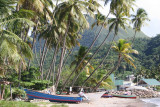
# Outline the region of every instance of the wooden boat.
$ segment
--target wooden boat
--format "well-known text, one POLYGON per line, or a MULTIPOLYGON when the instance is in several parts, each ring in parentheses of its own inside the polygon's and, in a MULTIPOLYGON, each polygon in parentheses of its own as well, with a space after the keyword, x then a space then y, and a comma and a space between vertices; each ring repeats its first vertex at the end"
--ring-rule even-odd
POLYGON ((132 95, 122 95, 112 94, 113 97, 126 98, 136 99, 136 96, 132 95))
POLYGON ((112 98, 113 96, 109 94, 104 94, 100 97, 105 98, 112 98))
POLYGON ((43 99, 48 100, 52 102, 59 102, 74 103, 78 103, 82 101, 83 100, 82 97, 71 97, 59 96, 47 94, 35 91, 26 89, 23 90, 25 91, 27 95, 29 100, 34 99, 43 99))

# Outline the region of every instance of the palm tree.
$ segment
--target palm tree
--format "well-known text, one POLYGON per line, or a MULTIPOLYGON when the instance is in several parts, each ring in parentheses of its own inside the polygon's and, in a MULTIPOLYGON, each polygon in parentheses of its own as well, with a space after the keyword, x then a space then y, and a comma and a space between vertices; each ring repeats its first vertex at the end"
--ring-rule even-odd
POLYGON ((138 51, 135 50, 131 48, 131 44, 129 43, 127 43, 127 41, 123 39, 119 39, 118 43, 115 43, 115 45, 111 47, 118 53, 118 60, 116 65, 103 77, 101 81, 99 81, 97 85, 93 88, 93 90, 99 87, 100 83, 107 78, 108 78, 108 76, 114 72, 119 66, 121 62, 122 58, 124 58, 124 60, 135 68, 136 68, 132 61, 134 61, 130 55, 129 54, 133 53, 138 54, 138 51))
POLYGON ((14 6, 17 0, 1 0, 0 3, 0 16, 1 18, 5 17, 11 13, 12 11, 13 9, 14 11, 14 7, 13 4, 14 6))
POLYGON ((105 22, 106 17, 99 12, 98 13, 97 15, 96 13, 96 22, 93 23, 91 27, 92 27, 92 30, 95 25, 98 26, 103 25, 105 29, 107 26, 107 22, 105 22), (104 22, 104 26, 103 24, 104 22))
MULTIPOLYGON (((85 56, 86 50, 87 48, 83 46, 81 46, 78 52, 78 55, 73 56, 76 58, 74 59, 76 60, 72 61, 71 66, 72 68, 75 64, 77 66, 83 57, 84 54, 85 56)), ((85 60, 83 60, 83 64, 82 62, 76 72, 77 75, 79 73, 79 69, 80 71, 86 63, 87 61, 90 57, 88 57, 92 54, 90 53, 89 52, 85 58, 85 60)), ((94 69, 93 66, 92 66, 88 63, 86 67, 86 73, 89 73, 89 68, 91 68, 93 70, 94 69)))
MULTIPOLYGON (((99 71, 95 73, 96 74, 92 76, 89 81, 88 80, 86 86, 92 87, 96 85, 98 82, 99 81, 100 81, 105 74, 105 72, 99 72, 99 71)), ((113 82, 110 77, 106 79, 107 80, 102 81, 102 84, 101 82, 100 87, 104 87, 106 89, 112 89, 113 87, 113 82)), ((86 76, 88 77, 89 76, 91 72, 86 76)))
MULTIPOLYGON (((93 15, 93 12, 91 11, 87 8, 89 5, 94 7, 93 4, 89 3, 90 2, 75 0, 76 1, 70 0, 68 2, 64 2, 59 4, 55 10, 56 11, 55 14, 55 18, 58 20, 58 24, 61 24, 62 22, 66 24, 66 29, 64 34, 62 35, 60 35, 62 39, 62 43, 61 54, 59 66, 58 68, 57 79, 55 86, 57 87, 59 83, 61 71, 62 71, 62 67, 64 58, 66 43, 68 33, 69 34, 74 31, 73 30, 72 28, 74 25, 78 25, 77 28, 79 25, 82 26, 84 28, 88 28, 89 26, 89 25, 81 10, 82 8, 85 12, 86 10, 89 14, 93 15)), ((76 33, 77 35, 77 32, 76 33)))
POLYGON ((13 70, 14 68, 17 72, 19 70, 19 66, 21 63, 22 60, 23 66, 24 69, 26 65, 25 62, 25 58, 31 59, 32 58, 33 58, 32 52, 28 44, 23 41, 23 40, 13 33, 9 31, 5 30, 0 30, 0 55, 2 59, 3 63, 0 67, 3 68, 3 71, 6 72, 9 66, 13 67, 13 70), (7 67, 6 69, 4 68, 7 67))
POLYGON ((111 12, 117 9, 117 8, 122 9, 122 10, 126 16, 130 16, 131 9, 133 11, 134 11, 133 6, 135 5, 134 1, 135 3, 135 0, 111 0, 110 7, 111 12))
MULTIPOLYGON (((107 16, 106 15, 106 20, 105 18, 104 22, 101 27, 97 35, 91 45, 88 49, 86 53, 87 54, 93 46, 98 37, 99 37, 103 27, 105 25, 105 21, 106 21, 110 13, 116 13, 113 11, 117 9, 118 11, 117 7, 118 8, 122 11, 123 10, 125 10, 125 12, 128 12, 128 13, 124 13, 125 15, 129 15, 127 14, 130 12, 127 11, 133 8, 131 6, 135 0, 130 0, 127 2, 128 1, 124 2, 120 2, 115 0, 113 0, 110 5, 110 10, 107 16), (124 8, 122 8, 123 6, 121 5, 124 5, 124 8), (123 3, 125 4, 122 4, 123 3)), ((73 73, 77 70, 79 66, 77 66, 72 72, 66 80, 64 84, 63 85, 63 89, 64 89, 66 84, 73 73)), ((81 63, 82 63, 85 57, 85 54, 84 56, 80 62, 81 63)), ((111 30, 110 30, 108 34, 108 36, 107 35, 106 40, 107 38, 109 35, 109 34, 111 30)), ((103 45, 104 42, 103 41, 101 45, 103 45)), ((75 77, 75 81, 76 79, 77 78, 79 77, 75 77)), ((74 84, 73 82, 72 84, 74 84)))
POLYGON ((133 16, 132 22, 134 25, 133 24, 133 29, 135 29, 135 33, 132 41, 133 43, 137 32, 138 31, 139 32, 140 31, 142 26, 144 25, 145 21, 150 21, 148 17, 148 15, 144 9, 140 8, 139 8, 136 13, 136 15, 131 15, 132 18, 133 16))
MULTIPOLYGON (((115 10, 113 14, 117 17, 115 18, 110 19, 109 18, 108 23, 111 24, 109 28, 109 31, 107 35, 101 44, 97 49, 96 51, 88 61, 89 64, 89 62, 99 50, 103 45, 107 39, 109 35, 113 28, 114 30, 114 36, 111 42, 112 43, 114 41, 115 37, 116 36, 118 32, 119 26, 123 28, 124 29, 125 29, 125 25, 127 25, 127 22, 125 22, 129 19, 125 18, 124 17, 122 10, 123 9, 118 9, 116 10, 115 10)), ((104 61, 107 57, 110 51, 112 44, 111 44, 109 49, 108 50, 108 51, 106 55, 100 64, 91 74, 84 82, 83 84, 89 79, 98 68, 102 65, 104 61)), ((79 74, 79 75, 75 76, 73 83, 72 81, 72 86, 73 86, 75 82, 80 75, 81 71, 84 69, 82 69, 79 74)))

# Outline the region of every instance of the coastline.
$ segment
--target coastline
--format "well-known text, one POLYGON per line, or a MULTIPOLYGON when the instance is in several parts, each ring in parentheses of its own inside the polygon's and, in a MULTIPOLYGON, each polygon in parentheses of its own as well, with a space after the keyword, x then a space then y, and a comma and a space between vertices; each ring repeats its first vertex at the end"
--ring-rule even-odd
MULTIPOLYGON (((89 101, 85 100, 82 102, 78 104, 65 104, 68 105, 70 107, 156 107, 158 106, 152 103, 145 103, 147 102, 140 100, 142 99, 136 99, 120 98, 101 98, 101 95, 105 92, 98 92, 96 93, 88 93, 85 95, 89 97, 88 98, 91 100, 89 101)), ((74 95, 72 94, 71 96, 78 96, 74 94, 74 95)))
MULTIPOLYGON (((104 92, 97 92, 95 93, 86 93, 85 95, 90 99, 89 101, 84 99, 83 101, 77 104, 73 103, 63 103, 63 104, 68 106, 69 107, 159 107, 159 103, 154 102, 152 102, 156 100, 154 98, 148 99, 142 99, 136 98, 138 99, 121 98, 114 97, 110 98, 101 98, 101 96, 102 96, 104 92)), ((45 105, 47 107, 51 107, 53 105, 59 105, 62 103, 55 103, 51 102, 45 105)), ((78 97, 78 94, 72 94, 70 95, 64 95, 62 96, 78 97)), ((44 106, 41 103, 37 105, 42 106, 44 106)), ((159 102, 160 99, 158 98, 157 98, 159 102)), ((42 101, 39 101, 36 103, 40 102, 42 101)), ((48 103, 49 101, 47 99, 48 103)), ((44 100, 45 101, 46 103, 46 100, 44 100)))

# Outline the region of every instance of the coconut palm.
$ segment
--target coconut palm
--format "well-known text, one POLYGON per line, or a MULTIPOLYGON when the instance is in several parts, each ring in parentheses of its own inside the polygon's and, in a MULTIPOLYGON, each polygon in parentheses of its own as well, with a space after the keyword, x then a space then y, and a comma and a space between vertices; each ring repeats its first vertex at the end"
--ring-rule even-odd
POLYGON ((18 0, 0 0, 0 16, 1 18, 5 17, 11 13, 12 11, 13 9, 14 11, 14 6, 13 6, 16 2, 18 0))
MULTIPOLYGON (((111 43, 114 41, 115 37, 118 33, 119 26, 120 27, 124 29, 125 29, 125 25, 127 25, 127 22, 125 22, 129 19, 125 18, 124 17, 122 10, 123 9, 118 9, 113 12, 116 12, 112 14, 114 14, 116 18, 109 19, 108 22, 110 24, 111 24, 109 28, 109 31, 105 38, 101 44, 97 49, 96 51, 91 57, 88 61, 89 64, 89 62, 99 50, 103 45, 109 36, 111 31, 114 29, 114 37, 112 39, 111 43)), ((109 49, 108 50, 108 51, 105 56, 101 63, 100 64, 91 74, 84 82, 83 84, 89 79, 98 68, 102 65, 104 61, 107 57, 110 51, 112 44, 111 44, 109 49)), ((82 69, 79 74, 79 75, 78 75, 74 77, 74 81, 72 82, 72 86, 73 86, 75 82, 80 75, 81 71, 84 69, 82 69)), ((86 64, 87 66, 87 63, 86 64)))
POLYGON ((9 31, 5 30, 0 30, 0 56, 1 56, 0 58, 4 59, 2 64, 0 67, 3 68, 4 73, 8 67, 10 66, 14 69, 18 71, 19 67, 19 66, 21 62, 21 60, 25 69, 26 64, 25 63, 25 58, 31 59, 33 57, 32 52, 28 44, 23 41, 23 40, 13 33, 9 31), (7 68, 5 68, 6 66, 7 68))
POLYGON ((133 7, 135 4, 135 0, 111 0, 110 7, 111 12, 115 12, 113 11, 118 9, 116 8, 122 9, 122 10, 126 16, 130 16, 130 11, 133 10, 134 11, 133 7))
POLYGON ((66 24, 66 29, 64 34, 59 36, 61 36, 61 38, 63 45, 62 45, 60 61, 58 69, 57 78, 56 86, 57 88, 60 79, 60 75, 62 70, 63 61, 64 59, 65 49, 66 45, 67 35, 71 33, 68 32, 72 31, 73 33, 73 26, 78 25, 78 26, 82 26, 82 28, 88 28, 89 26, 88 22, 87 21, 82 12, 86 12, 87 11, 90 15, 94 15, 92 11, 88 9, 88 6, 94 7, 93 4, 89 3, 90 2, 76 0, 72 1, 74 0, 70 0, 66 2, 64 2, 59 4, 55 10, 56 11, 55 13, 55 17, 58 21, 58 24, 61 24, 62 22, 66 24))
MULTIPOLYGON (((85 53, 86 53, 86 50, 87 48, 83 46, 81 46, 78 52, 78 55, 73 56, 75 57, 75 60, 71 63, 71 67, 73 67, 75 64, 77 66, 85 53)), ((81 62, 81 64, 75 73, 78 74, 79 73, 79 69, 80 71, 86 63, 87 61, 90 57, 88 57, 92 54, 90 53, 89 52, 85 58, 85 61, 84 59, 82 64, 81 62)), ((93 66, 92 66, 88 63, 87 67, 86 65, 86 70, 85 70, 88 75, 89 72, 89 68, 91 68, 93 70, 94 69, 93 66)))
POLYGON ((106 79, 107 77, 108 79, 108 76, 114 72, 119 66, 121 62, 122 58, 128 63, 134 67, 135 69, 136 67, 133 63, 132 61, 134 61, 133 58, 128 54, 135 53, 133 54, 138 54, 138 51, 137 51, 133 49, 132 48, 130 43, 127 43, 127 41, 123 39, 119 39, 118 43, 115 43, 115 45, 111 47, 115 50, 115 52, 119 53, 118 54, 118 60, 116 65, 102 78, 101 81, 99 81, 97 85, 93 88, 93 90, 99 87, 102 81, 106 79))
MULTIPOLYGON (((88 49, 86 53, 87 54, 93 46, 98 37, 99 37, 103 27, 105 25, 105 21, 106 21, 110 13, 115 13, 115 10, 119 10, 116 8, 119 8, 122 12, 122 10, 126 10, 125 11, 129 13, 127 13, 123 13, 124 15, 122 16, 127 15, 129 15, 127 14, 130 13, 127 11, 131 9, 132 9, 131 5, 133 4, 135 0, 130 0, 127 2, 128 1, 124 2, 121 2, 117 1, 116 3, 116 0, 112 2, 111 2, 110 6, 110 10, 107 16, 106 15, 106 20, 105 18, 104 22, 101 27, 97 35, 92 43, 88 49), (123 6, 121 5, 124 5, 124 8, 122 9, 123 6), (124 3, 126 4, 121 4, 124 3), (128 2, 128 7, 127 5, 128 2)), ((67 79, 63 85, 63 89, 64 89, 66 84, 71 76, 78 68, 78 65, 72 72, 67 79)), ((85 54, 81 61, 80 63, 82 63, 85 57, 85 54)), ((110 32, 109 32, 107 37, 106 38, 108 37, 110 32)), ((105 42, 102 42, 102 46, 103 44, 105 42)), ((75 79, 77 78, 79 77, 75 77, 75 79)), ((112 29, 111 26, 110 28, 112 29)), ((73 82, 72 84, 74 84, 73 82)))
POLYGON ((99 12, 98 13, 97 15, 96 13, 96 22, 93 23, 91 27, 92 27, 92 30, 95 25, 98 26, 103 25, 103 24, 104 22, 104 26, 105 29, 107 26, 107 22, 105 22, 105 24, 104 21, 105 21, 106 17, 99 12))
MULTIPOLYGON (((86 86, 92 87, 96 85, 98 82, 99 81, 100 81, 105 74, 106 70, 105 72, 100 72, 98 70, 95 74, 95 75, 92 76, 89 81, 88 80, 86 86)), ((106 89, 112 89, 113 87, 113 82, 110 77, 108 78, 101 83, 100 86, 101 87, 105 88, 106 89)), ((89 76, 91 72, 89 72, 87 76, 86 74, 87 78, 89 76)))
POLYGON ((133 30, 134 28, 135 32, 132 42, 134 41, 136 34, 136 33, 140 31, 142 26, 145 24, 145 21, 149 21, 148 15, 144 9, 140 8, 139 8, 136 13, 136 15, 131 15, 132 18, 133 16, 132 22, 134 25, 133 26, 133 30))

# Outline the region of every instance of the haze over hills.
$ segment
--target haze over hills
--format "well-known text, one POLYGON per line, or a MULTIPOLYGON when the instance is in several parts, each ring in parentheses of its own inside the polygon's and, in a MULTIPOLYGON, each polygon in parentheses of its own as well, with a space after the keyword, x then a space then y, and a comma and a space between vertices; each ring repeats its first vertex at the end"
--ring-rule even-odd
MULTIPOLYGON (((83 35, 82 33, 83 36, 81 40, 79 40, 81 44, 81 45, 86 46, 88 47, 91 44, 95 37, 98 33, 101 27, 100 25, 99 27, 95 26, 92 30, 91 27, 91 26, 96 20, 91 17, 88 17, 88 21, 90 25, 90 28, 84 31, 83 35)), ((134 34, 135 31, 131 28, 126 27, 126 31, 121 28, 119 28, 119 30, 118 34, 115 39, 116 40, 121 39, 119 38, 124 39, 129 39, 133 38, 134 34)), ((108 33, 109 32, 108 27, 110 26, 107 26, 107 28, 103 28, 101 33, 99 37, 94 46, 96 46, 102 42, 108 33)), ((136 38, 150 38, 142 32, 137 32, 136 38)), ((114 34, 114 32, 113 30, 110 34, 110 35, 106 42, 109 41, 111 41, 114 34)))

